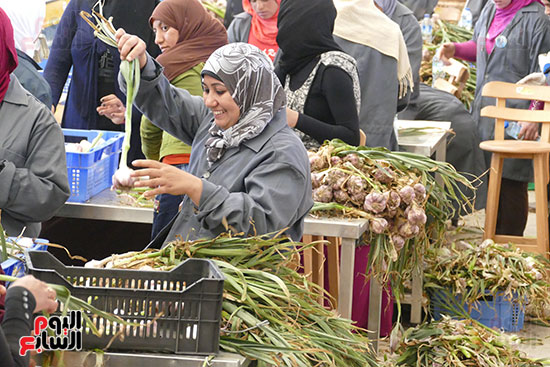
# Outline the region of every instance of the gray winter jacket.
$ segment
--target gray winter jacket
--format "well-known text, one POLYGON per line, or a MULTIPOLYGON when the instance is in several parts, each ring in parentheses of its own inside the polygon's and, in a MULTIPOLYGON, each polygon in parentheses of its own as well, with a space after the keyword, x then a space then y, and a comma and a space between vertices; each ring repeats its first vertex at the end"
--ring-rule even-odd
POLYGON ((228 39, 229 43, 238 42, 242 42, 247 43, 249 37, 251 26, 252 16, 246 12, 242 12, 234 17, 227 31, 228 35, 228 39))
POLYGON ((68 182, 63 133, 49 109, 22 87, 13 73, 5 98, 0 104, 0 199, 1 223, 8 236, 18 236, 26 225, 24 236, 38 237, 41 227, 40 222, 50 219, 65 202, 70 194, 68 182))
MULTIPOLYGON (((258 136, 243 142, 238 146, 227 150, 223 156, 209 167, 206 157, 205 143, 214 120, 212 112, 206 107, 201 97, 191 95, 185 90, 172 86, 162 73, 162 67, 149 56, 141 75, 141 81, 135 104, 154 124, 193 147, 188 172, 202 179, 203 190, 198 207, 186 196, 181 204, 181 208, 165 241, 169 242, 180 236, 185 239, 212 238, 225 231, 224 221, 238 232, 248 235, 255 233, 264 234, 288 228, 285 233, 295 240, 299 240, 303 232, 304 219, 313 204, 309 162, 306 151, 301 141, 287 125, 285 109, 281 109, 258 136)), ((124 79, 119 74, 119 82, 125 90, 124 79)))

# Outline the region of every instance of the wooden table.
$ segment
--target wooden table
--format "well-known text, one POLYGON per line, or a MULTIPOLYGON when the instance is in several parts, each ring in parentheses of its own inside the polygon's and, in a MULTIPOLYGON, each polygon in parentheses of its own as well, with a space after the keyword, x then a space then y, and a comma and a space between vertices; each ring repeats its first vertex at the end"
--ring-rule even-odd
MULTIPOLYGON (((338 276, 338 294, 337 311, 344 318, 351 319, 352 312, 355 252, 357 241, 368 229, 368 220, 358 219, 316 218, 308 215, 305 219, 304 236, 315 236, 334 237, 341 238, 341 246, 338 276)), ((378 348, 378 341, 380 337, 380 322, 382 307, 382 288, 380 283, 373 278, 371 279, 369 298, 369 308, 367 329, 369 338, 372 342, 373 347, 377 352, 378 348)), ((334 255, 329 254, 327 261, 333 261, 338 252, 334 255)), ((322 266, 319 262, 314 262, 313 268, 317 267, 322 266)))

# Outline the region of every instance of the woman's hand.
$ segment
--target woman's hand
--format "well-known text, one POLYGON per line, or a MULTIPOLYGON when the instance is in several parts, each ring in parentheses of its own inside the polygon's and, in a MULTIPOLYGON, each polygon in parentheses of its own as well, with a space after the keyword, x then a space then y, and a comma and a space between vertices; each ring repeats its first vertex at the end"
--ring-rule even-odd
POLYGON ((541 72, 537 72, 530 74, 523 78, 515 84, 524 85, 545 86, 546 84, 546 76, 541 72))
POLYGON ((142 68, 146 65, 147 61, 146 46, 145 42, 138 37, 127 33, 121 27, 115 32, 115 37, 118 43, 118 49, 120 54, 121 60, 131 61, 138 58, 140 64, 140 68, 142 68))
POLYGON ((32 294, 36 302, 36 306, 32 313, 35 313, 41 311, 45 311, 49 313, 55 312, 58 306, 58 303, 56 299, 56 292, 45 283, 46 282, 41 281, 30 275, 28 275, 18 279, 12 283, 11 287, 19 286, 24 288, 32 294))
POLYGON ((454 57, 455 53, 455 47, 454 43, 444 43, 440 48, 438 52, 438 56, 441 61, 446 65, 450 65, 451 64, 449 60, 450 59, 454 57))
POLYGON ((136 160, 131 163, 136 167, 144 168, 131 173, 132 178, 148 176, 141 180, 136 180, 134 186, 139 187, 148 187, 153 188, 144 193, 145 198, 151 198, 159 194, 167 193, 173 195, 188 195, 195 205, 199 204, 203 186, 201 179, 176 167, 153 160, 136 160))
POLYGON ((117 125, 124 124, 125 120, 125 107, 121 100, 114 94, 110 94, 101 98, 101 106, 97 107, 97 111, 99 115, 105 116, 110 119, 113 123, 117 125))
POLYGON ((299 113, 287 107, 286 109, 287 121, 288 126, 292 128, 295 128, 299 117, 299 113))
POLYGON ((539 136, 539 125, 538 123, 530 122, 518 122, 521 127, 521 129, 518 135, 518 138, 522 138, 524 140, 536 140, 539 136))

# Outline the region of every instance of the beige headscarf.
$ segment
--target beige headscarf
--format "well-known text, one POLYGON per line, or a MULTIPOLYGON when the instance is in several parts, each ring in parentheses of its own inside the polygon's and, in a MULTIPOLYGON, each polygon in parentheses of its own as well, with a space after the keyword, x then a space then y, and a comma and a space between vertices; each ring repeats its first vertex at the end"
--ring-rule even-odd
POLYGON ((413 77, 406 46, 400 29, 398 25, 382 13, 374 4, 373 0, 334 0, 334 4, 338 12, 333 34, 349 41, 365 45, 373 48, 384 54, 397 60, 397 72, 399 84, 399 98, 403 97, 406 93, 408 88, 412 91, 413 87, 413 77))

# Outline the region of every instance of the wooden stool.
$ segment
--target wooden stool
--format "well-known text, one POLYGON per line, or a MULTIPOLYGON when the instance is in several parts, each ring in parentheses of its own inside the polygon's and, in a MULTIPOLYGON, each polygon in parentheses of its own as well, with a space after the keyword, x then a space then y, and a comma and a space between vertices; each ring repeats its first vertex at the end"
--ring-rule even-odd
POLYGON ((361 146, 365 146, 366 142, 366 136, 365 132, 361 129, 359 129, 360 137, 360 141, 359 145, 361 146))
POLYGON ((496 98, 496 106, 486 106, 481 111, 481 116, 495 118, 495 140, 484 141, 479 144, 481 149, 492 152, 491 168, 489 181, 485 222, 485 239, 492 239, 496 242, 503 243, 511 242, 517 244, 522 250, 543 254, 549 252, 548 201, 546 188, 549 178, 550 128, 550 88, 543 86, 521 86, 514 84, 502 82, 489 82, 484 87, 482 91, 483 96, 496 98), (503 161, 508 158, 533 159, 534 169, 536 206, 536 218, 537 238, 528 238, 521 236, 496 235, 496 227, 503 165, 503 161), (504 120, 542 123, 541 136, 540 141, 504 140, 505 133, 504 120), (510 108, 506 107, 506 99, 537 100, 545 102, 543 111, 534 111, 510 108))
MULTIPOLYGON (((322 288, 325 288, 324 280, 325 260, 327 264, 329 293, 330 301, 335 310, 338 306, 339 282, 339 268, 340 264, 339 255, 340 238, 319 236, 304 235, 302 239, 303 243, 307 244, 320 241, 311 248, 303 250, 304 274, 308 280, 318 285, 322 288), (327 255, 325 258, 325 247, 326 246, 327 255)), ((320 294, 318 301, 321 305, 324 302, 323 297, 320 294)))

